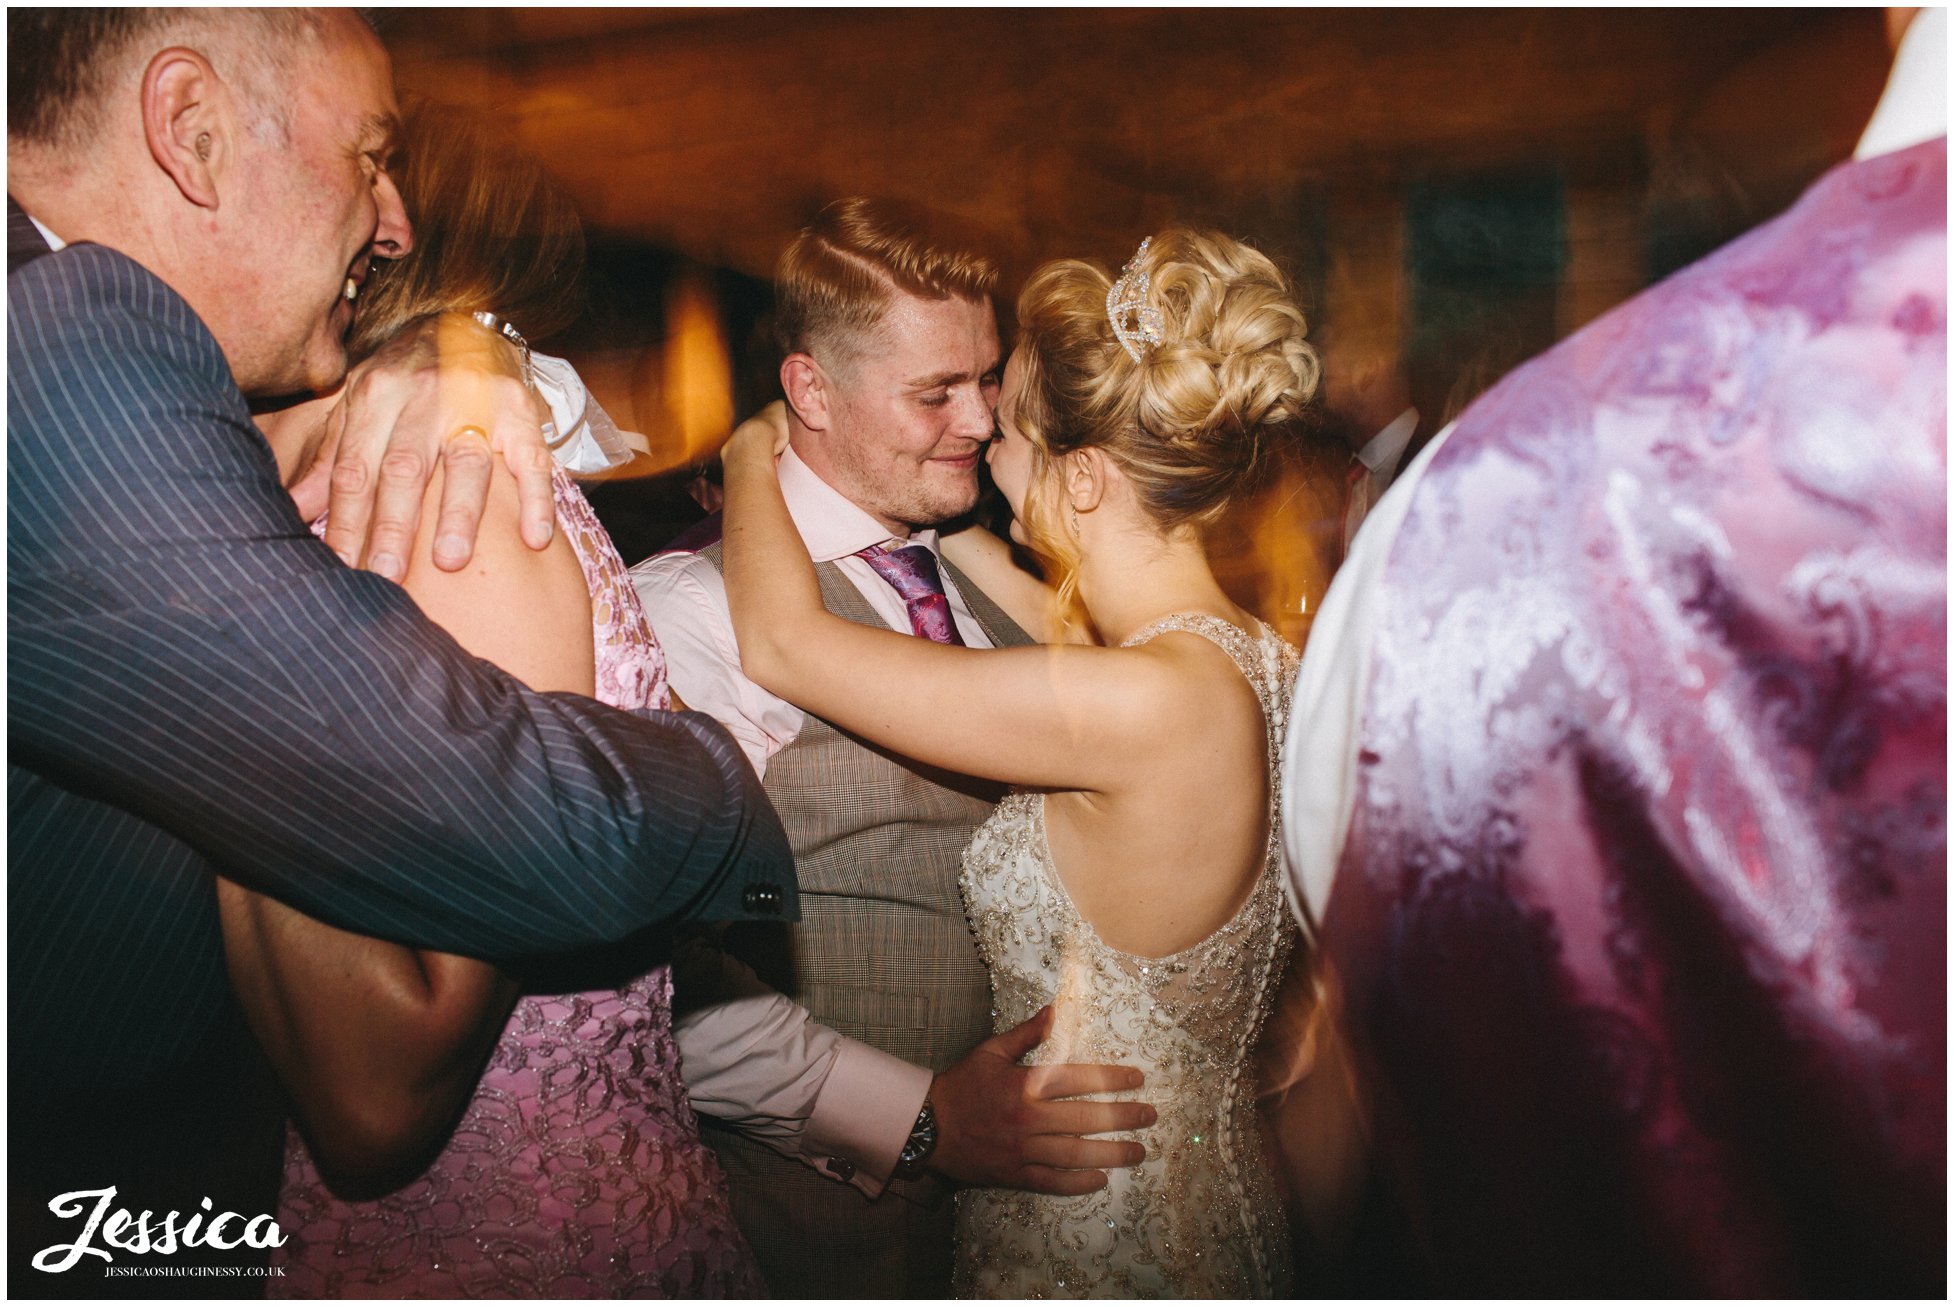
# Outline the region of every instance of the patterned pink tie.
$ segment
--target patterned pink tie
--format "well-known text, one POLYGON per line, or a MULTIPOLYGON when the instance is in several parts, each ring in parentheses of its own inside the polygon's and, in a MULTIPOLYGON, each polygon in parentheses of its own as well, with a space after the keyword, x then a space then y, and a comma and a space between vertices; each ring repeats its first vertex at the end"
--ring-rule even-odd
POLYGON ((928 548, 920 545, 908 545, 894 550, 872 547, 858 553, 881 577, 892 585, 904 602, 914 634, 941 644, 963 646, 964 642, 956 629, 939 574, 936 557, 928 548))

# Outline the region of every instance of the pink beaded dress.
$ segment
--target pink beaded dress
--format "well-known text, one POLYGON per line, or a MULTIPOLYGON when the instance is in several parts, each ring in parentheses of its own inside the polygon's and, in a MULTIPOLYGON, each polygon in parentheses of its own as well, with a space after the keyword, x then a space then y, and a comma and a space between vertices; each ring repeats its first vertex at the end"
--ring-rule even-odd
MULTIPOLYGON (((289 1131, 278 1223, 287 1241, 273 1256, 272 1297, 546 1297, 757 1297, 766 1289, 732 1215, 725 1178, 699 1137, 671 1028, 670 969, 661 966, 616 989, 520 999, 448 1144, 429 1169, 412 1184, 376 1202, 344 1202, 328 1191, 296 1130, 289 1131)), ((620 558, 582 495, 560 469, 556 475, 557 519, 579 557, 592 597, 597 699, 622 708, 668 705, 665 663, 620 558)))

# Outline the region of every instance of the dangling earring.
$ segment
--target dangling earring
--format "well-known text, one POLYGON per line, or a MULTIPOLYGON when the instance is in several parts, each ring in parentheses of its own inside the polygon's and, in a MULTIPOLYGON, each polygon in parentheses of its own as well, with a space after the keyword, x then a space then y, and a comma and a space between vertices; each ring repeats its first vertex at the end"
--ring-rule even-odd
POLYGON ((1074 536, 1077 538, 1081 536, 1079 513, 1076 505, 1070 505, 1071 523, 1074 536))

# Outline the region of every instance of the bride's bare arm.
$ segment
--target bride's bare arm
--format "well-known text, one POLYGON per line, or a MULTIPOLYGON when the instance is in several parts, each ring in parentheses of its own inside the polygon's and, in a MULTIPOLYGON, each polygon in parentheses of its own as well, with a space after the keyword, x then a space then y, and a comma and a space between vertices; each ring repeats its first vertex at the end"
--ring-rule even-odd
POLYGON ((918 761, 1017 784, 1087 790, 1119 788, 1157 755, 1157 744, 1198 715, 1197 697, 1188 694, 1188 659, 1219 658, 1167 638, 1131 651, 1074 645, 995 650, 952 647, 840 619, 824 611, 815 572, 782 498, 775 469, 775 438, 762 422, 743 425, 724 449, 726 504, 723 561, 730 608, 743 669, 752 680, 788 701, 918 761))
MULTIPOLYGON (((296 1116, 326 1179, 348 1197, 385 1191, 410 1177, 434 1150, 471 1092, 517 992, 513 982, 486 963, 349 934, 227 881, 219 881, 219 900, 231 976, 248 1018, 293 1098, 296 1116)), ((432 538, 438 513, 427 511, 405 583, 407 591, 470 652, 494 661, 537 689, 592 693, 595 684, 589 598, 575 554, 560 533, 545 551, 531 552, 518 537, 515 479, 498 472, 492 480, 487 521, 470 566, 453 574, 432 566, 432 538)))
POLYGON ((1052 643, 1058 639, 1053 588, 1017 564, 1008 543, 976 524, 939 536, 939 547, 944 557, 972 580, 976 586, 1038 643, 1052 643))

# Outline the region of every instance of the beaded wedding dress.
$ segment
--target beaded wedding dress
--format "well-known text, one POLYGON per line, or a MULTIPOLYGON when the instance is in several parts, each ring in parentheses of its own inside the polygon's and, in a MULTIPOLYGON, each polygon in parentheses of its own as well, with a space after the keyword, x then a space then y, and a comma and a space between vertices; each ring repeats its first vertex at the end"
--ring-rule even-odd
POLYGON ((1042 794, 1013 792, 978 831, 964 855, 962 891, 980 951, 991 973, 996 1030, 1008 1030, 1051 1002, 1056 1010, 1052 1034, 1029 1056, 1031 1062, 1125 1063, 1146 1072, 1144 1089, 1120 1096, 1154 1103, 1159 1121, 1135 1135, 1148 1149, 1142 1166, 1109 1171, 1110 1185, 1090 1195, 1057 1197, 1002 1190, 967 1190, 958 1199, 956 1292, 973 1297, 1266 1297, 1287 1295, 1292 1277, 1286 1221, 1257 1125, 1250 1054, 1272 1005, 1296 935, 1281 889, 1276 770, 1298 653, 1265 627, 1257 638, 1212 615, 1178 614, 1155 621, 1123 643, 1130 647, 1172 630, 1209 638, 1227 654, 1254 687, 1266 718, 1271 827, 1264 864, 1243 906, 1226 925, 1190 948, 1155 960, 1106 946, 1074 907, 1051 862, 1042 794))

